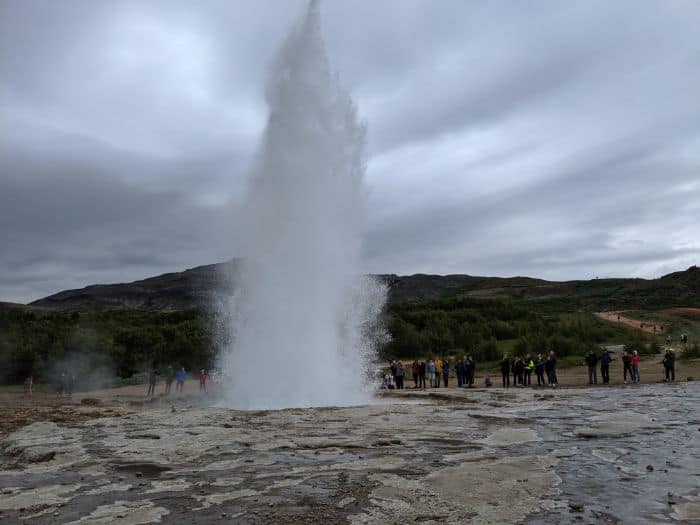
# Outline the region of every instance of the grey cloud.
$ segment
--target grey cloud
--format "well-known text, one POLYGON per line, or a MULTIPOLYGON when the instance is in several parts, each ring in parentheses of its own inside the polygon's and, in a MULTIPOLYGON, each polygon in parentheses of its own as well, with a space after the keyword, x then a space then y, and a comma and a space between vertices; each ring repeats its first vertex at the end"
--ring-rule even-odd
MULTIPOLYGON (((369 130, 370 202, 365 249, 366 268, 376 272, 459 272, 479 274, 524 274, 559 279, 613 274, 653 276, 699 262, 700 156, 699 104, 700 8, 695 2, 537 3, 392 0, 323 3, 322 16, 330 60, 352 92, 369 130)), ((9 0, 0 3, 0 115, 5 133, 0 139, 0 300, 28 301, 61 289, 99 282, 123 281, 238 256, 236 208, 245 190, 245 179, 266 118, 263 94, 267 65, 305 2, 153 1, 65 1, 9 0)))

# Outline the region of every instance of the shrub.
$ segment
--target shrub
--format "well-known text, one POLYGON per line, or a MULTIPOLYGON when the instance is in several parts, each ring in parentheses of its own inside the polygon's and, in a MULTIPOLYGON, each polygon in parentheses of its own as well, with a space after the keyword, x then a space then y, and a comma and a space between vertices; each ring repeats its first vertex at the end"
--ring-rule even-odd
POLYGON ((697 342, 690 346, 686 347, 686 349, 680 354, 680 358, 684 360, 696 359, 700 359, 700 346, 697 342))

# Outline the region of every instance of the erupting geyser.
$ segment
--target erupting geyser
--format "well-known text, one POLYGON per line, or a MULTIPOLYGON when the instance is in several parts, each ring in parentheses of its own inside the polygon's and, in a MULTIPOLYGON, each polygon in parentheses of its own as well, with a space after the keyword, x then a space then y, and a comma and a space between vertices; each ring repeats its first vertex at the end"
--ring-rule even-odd
POLYGON ((302 21, 291 32, 270 71, 266 94, 269 116, 261 148, 252 173, 243 222, 235 227, 244 229, 243 264, 236 277, 237 292, 231 304, 231 343, 221 360, 226 377, 225 402, 229 407, 251 409, 361 404, 370 399, 369 370, 374 354, 377 335, 381 333, 378 321, 386 296, 385 286, 361 274, 360 256, 366 203, 364 183, 364 128, 358 124, 355 107, 330 70, 320 30, 318 2, 312 1, 302 21))

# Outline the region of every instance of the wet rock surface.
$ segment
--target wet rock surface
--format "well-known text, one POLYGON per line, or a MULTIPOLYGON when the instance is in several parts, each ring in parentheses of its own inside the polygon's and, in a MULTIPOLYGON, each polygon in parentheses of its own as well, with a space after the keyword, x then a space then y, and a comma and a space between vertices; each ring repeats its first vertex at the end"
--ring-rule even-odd
POLYGON ((700 439, 696 422, 700 420, 700 383, 646 385, 635 388, 579 389, 552 391, 488 389, 390 392, 372 406, 248 412, 203 407, 149 408, 126 415, 89 420, 70 427, 43 421, 26 426, 0 441, 0 523, 319 523, 696 523, 700 522, 700 439))

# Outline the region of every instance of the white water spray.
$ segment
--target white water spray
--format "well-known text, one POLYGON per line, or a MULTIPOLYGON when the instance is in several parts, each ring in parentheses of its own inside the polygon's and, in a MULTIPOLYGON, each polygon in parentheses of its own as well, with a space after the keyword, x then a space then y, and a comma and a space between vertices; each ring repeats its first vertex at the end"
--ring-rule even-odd
POLYGON ((253 169, 243 223, 235 226, 245 229, 242 266, 236 277, 237 291, 231 305, 231 343, 221 360, 226 377, 225 404, 233 408, 253 409, 362 404, 371 399, 368 371, 374 358, 381 310, 386 298, 386 286, 361 275, 360 255, 366 203, 363 127, 358 124, 355 107, 330 70, 320 30, 318 2, 312 1, 302 21, 292 30, 271 69, 266 94, 270 112, 260 152, 253 169))

